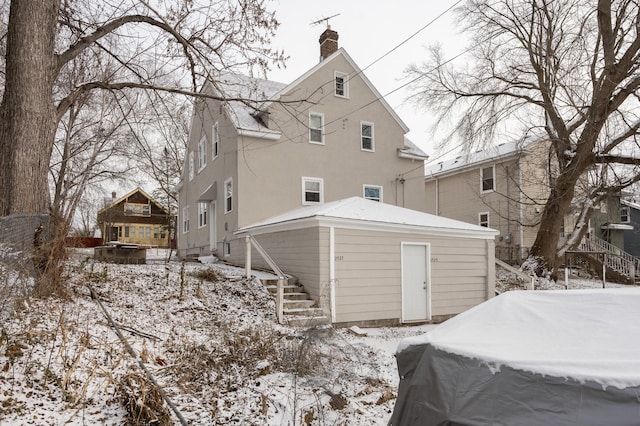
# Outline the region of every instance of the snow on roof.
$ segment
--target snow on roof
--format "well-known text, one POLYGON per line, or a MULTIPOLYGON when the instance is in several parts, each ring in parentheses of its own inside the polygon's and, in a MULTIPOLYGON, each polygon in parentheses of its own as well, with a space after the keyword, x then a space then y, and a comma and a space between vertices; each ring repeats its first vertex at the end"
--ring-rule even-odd
POLYGON ((581 382, 594 381, 604 387, 611 386, 621 389, 640 385, 640 324, 637 317, 640 310, 640 288, 635 288, 589 290, 519 291, 507 292, 446 321, 434 330, 424 335, 405 339, 399 344, 398 353, 412 345, 428 343, 441 350, 479 360, 493 370, 499 371, 502 364, 515 369, 558 377, 572 378, 581 382))
POLYGON ((240 98, 250 100, 250 102, 232 101, 227 102, 230 109, 230 118, 237 129, 268 133, 278 133, 266 127, 260 120, 256 118, 256 110, 261 108, 262 104, 269 100, 284 87, 286 87, 286 84, 271 81, 232 73, 223 73, 215 81, 215 85, 218 91, 222 92, 226 98, 240 98))
POLYGON ((421 157, 423 157, 425 160, 428 159, 428 155, 423 151, 408 138, 405 135, 404 140, 404 149, 401 150, 401 152, 410 156, 421 157))
POLYGON ((280 224, 289 223, 313 218, 339 221, 344 223, 357 221, 361 223, 393 225, 420 228, 424 230, 455 231, 459 233, 473 234, 485 238, 493 239, 498 231, 472 224, 392 205, 365 199, 360 197, 352 197, 336 201, 299 208, 263 221, 240 229, 239 232, 245 232, 280 224))
MULTIPOLYGON (((459 155, 453 159, 441 161, 437 163, 427 164, 425 168, 425 174, 426 178, 441 175, 455 170, 469 167, 487 162, 500 160, 506 158, 514 157, 518 154, 524 151, 527 146, 535 140, 530 138, 528 139, 520 140, 504 143, 482 150, 477 151, 466 155, 459 155)), ((537 142, 541 139, 535 139, 537 142)))

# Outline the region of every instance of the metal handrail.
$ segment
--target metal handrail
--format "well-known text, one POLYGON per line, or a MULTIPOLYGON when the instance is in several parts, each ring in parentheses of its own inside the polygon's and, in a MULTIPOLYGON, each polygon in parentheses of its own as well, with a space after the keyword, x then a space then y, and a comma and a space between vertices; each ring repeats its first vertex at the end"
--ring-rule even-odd
POLYGON ((275 262, 253 236, 247 235, 245 239, 246 243, 245 264, 246 272, 246 277, 251 277, 251 247, 253 246, 267 263, 278 277, 276 295, 276 315, 278 323, 282 324, 284 319, 283 314, 284 284, 286 277, 284 273, 275 262))

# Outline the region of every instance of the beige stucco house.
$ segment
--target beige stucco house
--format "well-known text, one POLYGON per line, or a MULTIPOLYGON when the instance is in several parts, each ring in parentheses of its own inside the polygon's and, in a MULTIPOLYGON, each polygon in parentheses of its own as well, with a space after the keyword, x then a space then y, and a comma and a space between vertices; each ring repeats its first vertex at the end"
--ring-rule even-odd
MULTIPOLYGON (((460 156, 453 159, 428 165, 425 169, 426 199, 425 211, 433 214, 493 228, 500 232, 496 240, 496 257, 506 261, 519 262, 526 257, 536 237, 540 215, 549 194, 550 182, 554 177, 557 170, 549 150, 549 142, 543 139, 527 139, 502 144, 483 150, 460 156)), ((565 229, 573 226, 573 215, 569 214, 565 219, 565 229)))
POLYGON ((227 97, 228 101, 201 98, 195 104, 182 180, 179 186, 178 254, 183 257, 214 253, 220 259, 242 263, 244 244, 236 234, 238 229, 302 206, 312 206, 357 195, 387 204, 422 210, 424 197, 423 166, 427 156, 404 136, 409 130, 343 48, 338 49, 336 32, 328 28, 321 38, 321 61, 293 82, 285 84, 238 75, 224 74, 206 83, 203 93, 227 97))

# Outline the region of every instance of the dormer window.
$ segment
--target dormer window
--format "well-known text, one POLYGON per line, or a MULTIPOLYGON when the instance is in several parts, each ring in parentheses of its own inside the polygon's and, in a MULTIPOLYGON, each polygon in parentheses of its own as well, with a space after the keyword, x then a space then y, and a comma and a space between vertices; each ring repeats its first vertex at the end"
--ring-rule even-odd
POLYGON ((125 216, 136 216, 151 217, 151 207, 149 204, 135 203, 124 203, 124 212, 125 216))
POLYGON ((348 74, 336 71, 335 74, 335 95, 341 97, 348 98, 348 74))

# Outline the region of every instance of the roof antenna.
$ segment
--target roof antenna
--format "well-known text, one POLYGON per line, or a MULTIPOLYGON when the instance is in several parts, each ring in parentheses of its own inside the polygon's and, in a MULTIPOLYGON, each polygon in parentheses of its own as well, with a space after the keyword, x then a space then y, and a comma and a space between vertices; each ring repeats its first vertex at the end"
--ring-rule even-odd
POLYGON ((319 19, 310 23, 311 26, 319 25, 324 21, 327 28, 330 28, 329 19, 333 18, 340 15, 340 13, 339 13, 331 16, 319 19))

